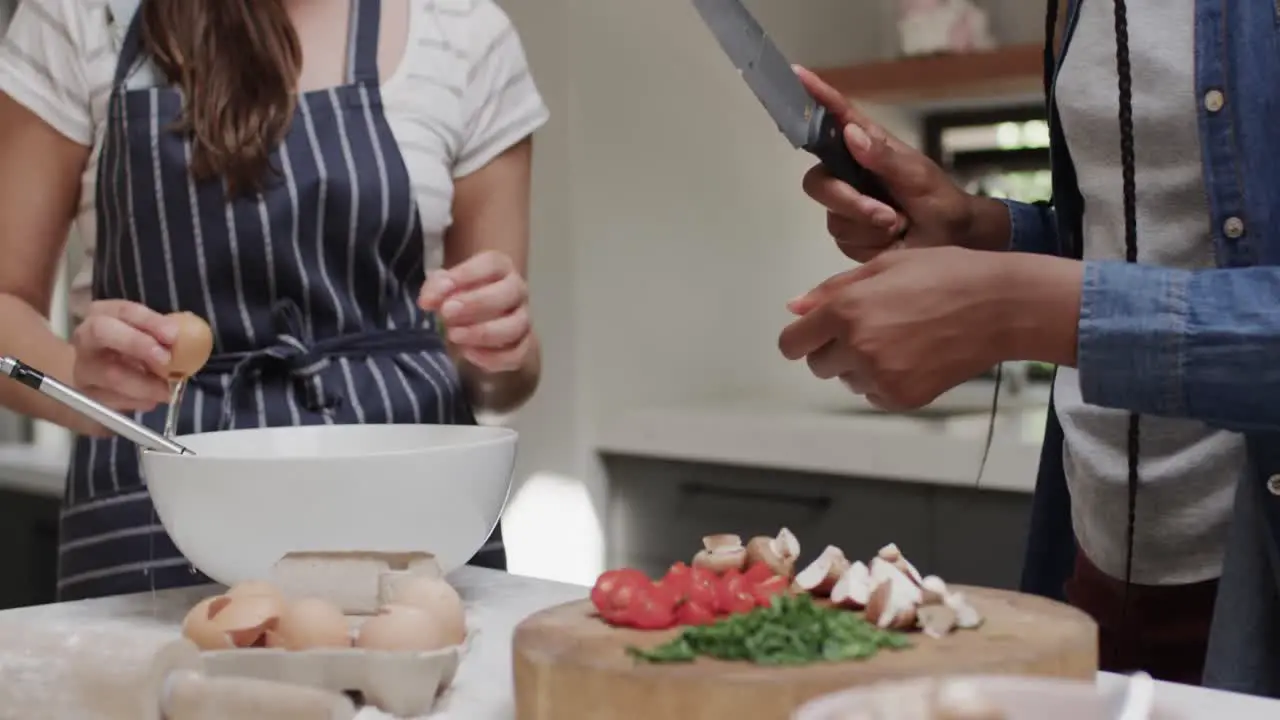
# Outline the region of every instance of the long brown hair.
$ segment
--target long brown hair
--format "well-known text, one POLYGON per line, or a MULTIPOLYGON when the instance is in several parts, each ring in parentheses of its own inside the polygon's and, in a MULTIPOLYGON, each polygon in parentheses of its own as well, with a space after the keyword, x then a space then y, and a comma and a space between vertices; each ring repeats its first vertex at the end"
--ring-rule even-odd
POLYGON ((184 92, 183 114, 177 130, 191 134, 193 144, 191 170, 196 179, 224 178, 233 194, 258 189, 270 171, 270 154, 285 136, 296 105, 296 89, 302 65, 301 45, 282 0, 144 0, 141 8, 142 42, 160 71, 184 92))

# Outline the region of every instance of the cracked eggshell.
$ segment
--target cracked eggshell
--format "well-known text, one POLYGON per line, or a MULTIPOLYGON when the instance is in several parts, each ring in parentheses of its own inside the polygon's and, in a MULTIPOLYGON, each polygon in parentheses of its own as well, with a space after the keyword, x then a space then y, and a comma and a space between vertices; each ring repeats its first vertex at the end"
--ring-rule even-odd
POLYGON ((214 621, 214 616, 230 604, 231 598, 220 595, 206 598, 197 603, 185 616, 182 626, 182 635, 193 643, 202 651, 223 650, 235 648, 230 636, 214 621))
POLYGON ((852 567, 844 553, 838 547, 828 545, 813 562, 795 576, 794 585, 796 589, 820 597, 829 597, 840 578, 852 567))
POLYGON ((265 633, 269 630, 274 630, 285 603, 277 596, 267 595, 243 595, 236 597, 227 596, 229 602, 214 614, 212 620, 220 629, 227 633, 236 647, 252 647, 263 641, 265 633))

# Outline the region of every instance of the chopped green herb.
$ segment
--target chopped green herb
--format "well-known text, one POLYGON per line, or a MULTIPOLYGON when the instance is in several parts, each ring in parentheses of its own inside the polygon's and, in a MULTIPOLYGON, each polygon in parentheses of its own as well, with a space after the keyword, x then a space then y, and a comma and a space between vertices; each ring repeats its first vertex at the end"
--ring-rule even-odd
POLYGON ((910 646, 904 633, 882 630, 855 613, 845 610, 820 606, 808 595, 780 596, 774 598, 771 606, 728 617, 710 625, 685 628, 678 637, 667 643, 648 650, 632 647, 627 649, 628 654, 640 661, 652 663, 690 662, 701 656, 731 661, 745 661, 762 665, 801 665, 824 661, 842 661, 869 658, 882 649, 898 649, 910 646))

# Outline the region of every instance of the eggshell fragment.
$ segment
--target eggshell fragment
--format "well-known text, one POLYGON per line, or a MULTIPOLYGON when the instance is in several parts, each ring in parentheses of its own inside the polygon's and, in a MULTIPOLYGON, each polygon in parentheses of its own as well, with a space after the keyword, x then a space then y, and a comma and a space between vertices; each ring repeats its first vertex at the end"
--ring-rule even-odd
POLYGON ((342 648, 351 646, 352 640, 347 620, 336 605, 320 599, 306 598, 285 605, 274 627, 266 631, 266 646, 296 651, 318 648, 342 648))
POLYGON ((371 650, 411 652, 428 652, 442 649, 455 644, 450 642, 446 629, 440 621, 417 608, 403 605, 387 605, 380 610, 379 614, 366 620, 361 627, 355 643, 356 647, 371 650))
POLYGON ((235 647, 230 637, 213 618, 231 602, 230 598, 221 595, 206 598, 195 605, 185 617, 182 626, 182 634, 200 649, 206 651, 230 649, 235 647))
POLYGON ((427 577, 415 577, 398 584, 388 599, 388 604, 409 606, 421 610, 436 621, 440 626, 446 645, 458 645, 464 641, 466 634, 465 612, 462 600, 456 590, 446 580, 427 577))
POLYGON ((283 603, 279 598, 268 595, 250 595, 229 598, 229 602, 213 616, 213 620, 220 629, 229 635, 233 644, 237 647, 253 647, 262 641, 267 630, 273 630, 283 609, 283 603))

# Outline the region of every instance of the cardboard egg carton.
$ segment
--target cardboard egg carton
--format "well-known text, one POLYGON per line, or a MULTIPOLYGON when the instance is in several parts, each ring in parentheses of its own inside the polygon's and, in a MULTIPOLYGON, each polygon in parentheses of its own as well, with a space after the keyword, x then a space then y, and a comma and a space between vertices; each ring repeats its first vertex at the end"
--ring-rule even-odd
POLYGON ((427 715, 434 709, 436 701, 452 684, 472 636, 462 645, 431 652, 398 652, 372 651, 355 648, 298 651, 258 648, 206 652, 202 654, 205 673, 212 677, 259 679, 347 694, 359 703, 370 705, 399 718, 414 718, 427 715))
MULTIPOLYGON (((262 679, 342 693, 397 717, 410 718, 427 715, 445 690, 450 686, 475 633, 470 629, 464 644, 431 652, 399 652, 346 648, 294 651, 266 648, 249 648, 203 652, 205 671, 209 676, 262 679)), ((399 584, 417 577, 441 578, 443 574, 434 556, 425 553, 326 552, 289 553, 274 565, 270 582, 288 598, 316 597, 336 604, 348 618, 353 636, 366 618, 374 614, 393 597, 399 584)))
POLYGON ((346 552, 297 552, 288 554, 273 566, 270 582, 288 597, 312 597, 325 599, 337 605, 346 615, 372 616, 393 597, 399 584, 417 577, 441 578, 444 574, 434 556, 426 552, 396 553, 350 551, 346 552))

